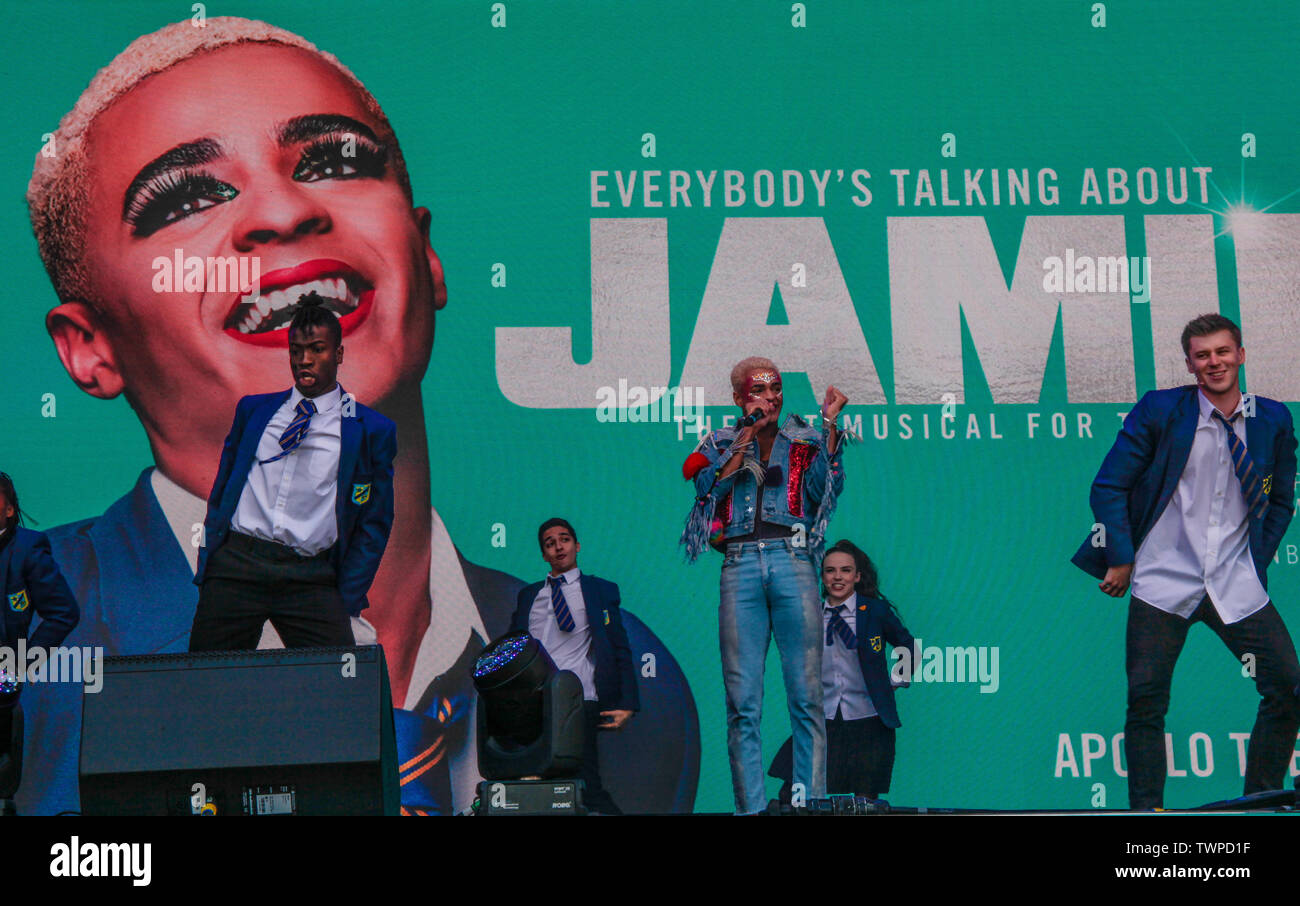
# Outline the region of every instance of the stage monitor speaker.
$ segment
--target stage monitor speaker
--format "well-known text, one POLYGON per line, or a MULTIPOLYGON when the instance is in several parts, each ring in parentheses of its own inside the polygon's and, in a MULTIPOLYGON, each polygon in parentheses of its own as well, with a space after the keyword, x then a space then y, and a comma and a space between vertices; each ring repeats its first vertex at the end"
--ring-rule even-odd
POLYGON ((98 693, 83 693, 80 774, 81 813, 89 815, 238 814, 364 815, 399 814, 400 802, 393 713, 385 659, 379 646, 361 646, 111 657, 104 659, 102 687, 98 693))

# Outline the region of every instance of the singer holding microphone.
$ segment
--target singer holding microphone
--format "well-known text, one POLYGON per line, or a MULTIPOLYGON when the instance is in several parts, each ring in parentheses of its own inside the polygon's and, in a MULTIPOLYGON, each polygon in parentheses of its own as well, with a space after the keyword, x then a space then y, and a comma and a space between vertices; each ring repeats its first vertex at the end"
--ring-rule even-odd
POLYGON ((695 481, 697 496, 682 537, 688 559, 694 562, 707 543, 724 554, 720 584, 719 630, 728 723, 728 749, 737 814, 756 814, 766 808, 760 726, 764 667, 771 637, 775 637, 780 657, 792 731, 795 800, 826 796, 826 746, 821 679, 822 618, 817 575, 827 526, 843 483, 841 439, 834 423, 848 399, 832 385, 827 389, 821 409, 821 430, 792 414, 778 428, 783 399, 781 373, 770 360, 751 356, 732 369, 733 401, 742 409, 739 424, 711 432, 684 464, 684 476, 695 481))

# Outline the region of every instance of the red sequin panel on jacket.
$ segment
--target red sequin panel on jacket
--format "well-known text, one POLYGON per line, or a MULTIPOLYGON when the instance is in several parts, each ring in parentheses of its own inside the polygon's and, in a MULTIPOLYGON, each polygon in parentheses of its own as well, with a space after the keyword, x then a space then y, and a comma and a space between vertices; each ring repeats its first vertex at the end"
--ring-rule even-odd
POLYGON ((792 443, 789 452, 789 477, 787 488, 789 513, 794 517, 803 517, 803 480, 806 470, 817 454, 817 448, 814 444, 800 443, 792 443))

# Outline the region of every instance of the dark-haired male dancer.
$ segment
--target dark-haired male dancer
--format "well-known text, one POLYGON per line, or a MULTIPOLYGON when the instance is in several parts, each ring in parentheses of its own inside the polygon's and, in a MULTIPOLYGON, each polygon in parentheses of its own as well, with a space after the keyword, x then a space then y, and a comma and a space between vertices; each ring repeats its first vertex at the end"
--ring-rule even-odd
POLYGON ((256 649, 265 621, 270 620, 287 647, 353 645, 351 618, 367 606, 366 595, 383 556, 393 519, 393 461, 396 451, 395 423, 348 397, 336 380, 344 352, 339 321, 316 292, 304 295, 289 328, 289 359, 295 387, 278 393, 247 396, 240 400, 209 499, 195 582, 202 588, 190 638, 190 651, 256 649))
POLYGON ((578 569, 577 556, 581 549, 575 529, 566 519, 555 517, 543 522, 538 530, 539 548, 550 570, 546 579, 519 590, 511 630, 526 631, 539 640, 560 669, 573 671, 581 681, 584 694, 584 745, 579 773, 586 785, 585 802, 592 811, 605 814, 623 814, 601 781, 599 769, 598 736, 600 730, 620 730, 639 708, 637 672, 623 624, 618 585, 578 569))
POLYGON ((1239 326, 1221 315, 1209 313, 1187 323, 1180 338, 1188 367, 1197 384, 1146 393, 1127 417, 1091 488, 1093 515, 1104 533, 1093 531, 1072 560, 1099 580, 1101 591, 1118 598, 1132 585, 1125 642, 1128 697, 1125 731, 1130 808, 1161 808, 1167 770, 1164 727, 1174 667, 1192 623, 1203 621, 1252 672, 1261 700, 1249 745, 1244 782, 1245 795, 1282 787, 1300 724, 1300 667, 1293 642, 1266 590, 1266 570, 1292 517, 1297 444, 1290 412, 1283 403, 1240 391, 1239 371, 1246 359, 1239 326))

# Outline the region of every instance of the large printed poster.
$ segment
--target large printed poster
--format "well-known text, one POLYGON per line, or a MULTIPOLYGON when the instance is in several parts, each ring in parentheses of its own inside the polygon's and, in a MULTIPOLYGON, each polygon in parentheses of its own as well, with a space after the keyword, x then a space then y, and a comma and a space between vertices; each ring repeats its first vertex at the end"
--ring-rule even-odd
MULTIPOLYGON (((897 694, 901 720, 891 802, 951 807, 1076 808, 1124 806, 1125 604, 1068 561, 1095 529, 1088 488, 1125 415, 1146 391, 1190 383, 1178 333, 1197 314, 1222 311, 1244 330, 1246 390, 1291 404, 1298 400, 1300 218, 1293 4, 1137 3, 577 2, 32 3, 6 11, 9 141, 0 156, 7 201, 0 210, 18 290, 0 315, 5 390, 0 458, 75 588, 84 618, 67 643, 114 654, 184 651, 198 591, 191 583, 206 499, 238 398, 290 386, 283 331, 299 291, 319 290, 345 326, 344 387, 398 423, 397 519, 361 631, 385 646, 404 745, 403 803, 409 813, 443 813, 467 806, 476 778, 469 659, 507 625, 519 588, 545 575, 536 528, 551 515, 567 518, 579 532, 581 568, 620 585, 643 704, 627 729, 602 735, 602 765, 625 810, 731 810, 717 620, 719 556, 685 564, 678 543, 694 494, 680 467, 705 432, 735 421, 728 373, 745 356, 766 355, 784 372, 786 412, 813 416, 829 383, 847 394, 845 488, 827 536, 862 546, 916 639, 912 684, 897 694)), ((1193 627, 1175 676, 1167 728, 1167 803, 1187 806, 1239 794, 1257 696, 1248 671, 1203 627, 1193 627)), ((23 694, 28 723, 25 811, 75 810, 79 685, 31 683, 23 694)), ((1269 592, 1288 625, 1300 614, 1300 543, 1292 530, 1269 568, 1269 592)), ((764 763, 790 734, 775 649, 766 670, 764 763)))

